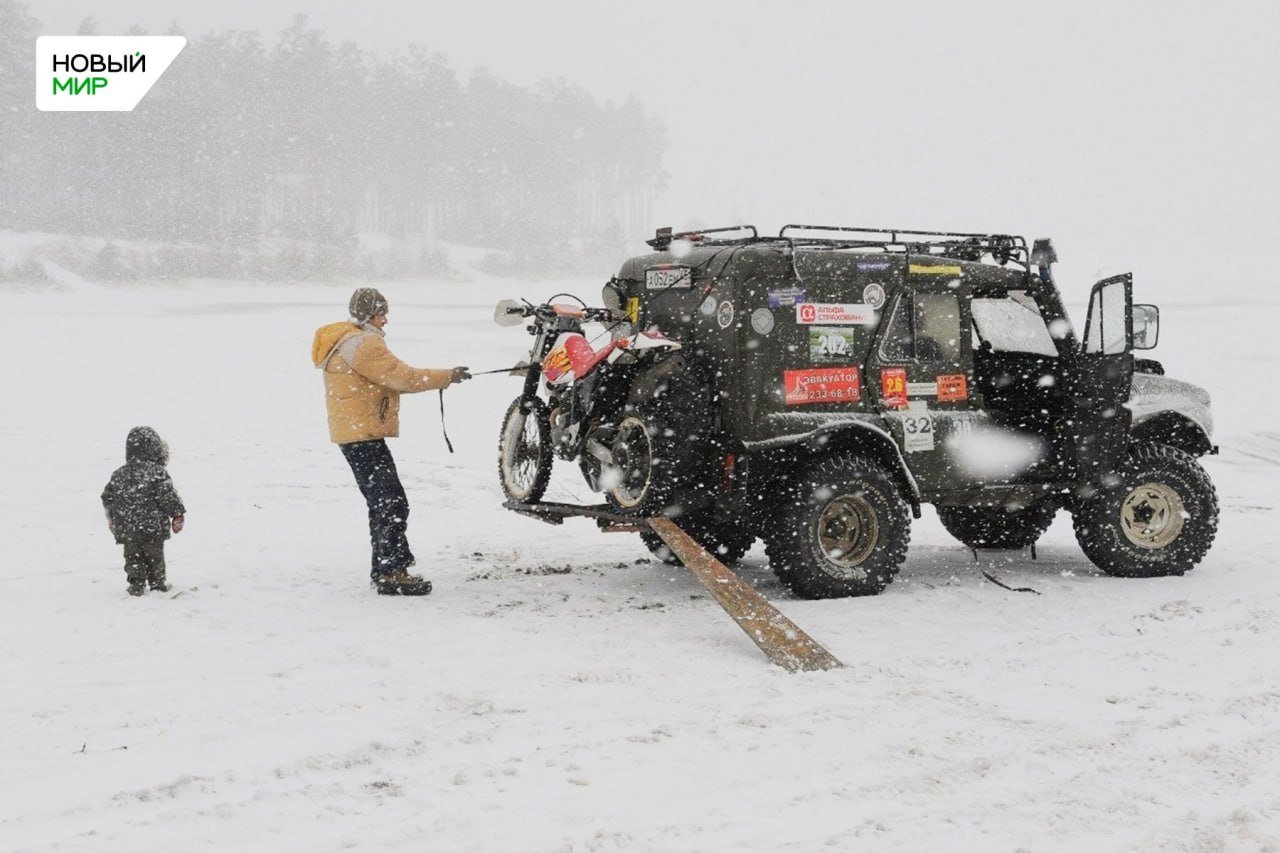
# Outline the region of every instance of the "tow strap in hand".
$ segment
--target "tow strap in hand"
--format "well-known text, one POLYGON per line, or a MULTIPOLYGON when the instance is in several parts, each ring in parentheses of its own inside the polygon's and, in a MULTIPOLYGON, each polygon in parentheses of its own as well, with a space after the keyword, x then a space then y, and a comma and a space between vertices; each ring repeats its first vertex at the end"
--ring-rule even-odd
POLYGON ((451 454, 454 454, 454 449, 448 436, 445 421, 443 394, 443 389, 438 389, 439 397, 442 432, 448 449, 451 454))

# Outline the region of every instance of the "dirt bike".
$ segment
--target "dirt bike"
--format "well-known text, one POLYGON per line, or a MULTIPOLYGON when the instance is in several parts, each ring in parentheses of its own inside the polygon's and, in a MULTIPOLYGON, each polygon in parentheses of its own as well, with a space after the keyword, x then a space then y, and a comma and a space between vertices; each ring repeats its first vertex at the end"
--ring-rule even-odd
POLYGON ((584 323, 606 323, 611 333, 628 321, 627 313, 612 309, 560 304, 549 302, 540 305, 504 300, 495 307, 494 320, 501 325, 517 325, 533 318, 527 329, 534 339, 524 371, 524 389, 505 412, 499 439, 499 473, 503 491, 511 501, 528 504, 540 501, 547 488, 554 458, 578 462, 581 473, 593 491, 605 491, 610 504, 622 511, 640 511, 652 498, 654 443, 650 428, 629 403, 637 377, 683 345, 652 329, 614 337, 603 348, 595 349, 584 333, 584 323))

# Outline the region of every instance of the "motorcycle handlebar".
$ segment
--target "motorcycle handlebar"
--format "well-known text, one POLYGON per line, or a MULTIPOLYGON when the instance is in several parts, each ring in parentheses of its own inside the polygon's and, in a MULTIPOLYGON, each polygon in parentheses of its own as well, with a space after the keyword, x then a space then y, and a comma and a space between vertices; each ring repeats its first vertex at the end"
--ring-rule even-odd
POLYGON ((573 307, 548 303, 534 307, 509 308, 507 313, 519 313, 525 316, 535 316, 545 319, 553 319, 559 317, 565 317, 590 322, 613 322, 625 320, 629 317, 625 312, 617 311, 606 308, 573 307))
POLYGON ((595 309, 589 308, 584 310, 584 318, 604 322, 614 322, 628 319, 628 315, 624 312, 605 308, 601 308, 595 309))

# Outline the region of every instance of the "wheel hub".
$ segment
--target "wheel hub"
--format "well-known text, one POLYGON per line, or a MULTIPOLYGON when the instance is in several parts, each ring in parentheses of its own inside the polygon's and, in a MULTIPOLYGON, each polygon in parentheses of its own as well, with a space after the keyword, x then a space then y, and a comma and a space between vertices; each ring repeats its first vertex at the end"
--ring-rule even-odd
POLYGON ((639 506, 647 492, 652 471, 652 447, 647 430, 643 422, 636 418, 628 418, 619 425, 617 437, 612 449, 612 463, 607 466, 611 470, 612 492, 619 504, 625 507, 639 506))
POLYGON ((518 494, 525 494, 532 490, 537 474, 540 438, 536 419, 523 412, 517 412, 508 424, 507 457, 504 468, 512 491, 518 494))
POLYGON ((879 539, 879 524, 875 511, 866 498, 860 495, 841 495, 831 500, 819 515, 817 522, 818 542, 824 557, 831 563, 842 568, 852 568, 858 566, 870 556, 879 539))
POLYGON ((1187 515, 1183 502, 1175 490, 1164 483, 1147 483, 1134 488, 1122 502, 1120 510, 1122 531, 1128 540, 1141 548, 1156 549, 1166 547, 1179 537, 1183 529, 1187 515))

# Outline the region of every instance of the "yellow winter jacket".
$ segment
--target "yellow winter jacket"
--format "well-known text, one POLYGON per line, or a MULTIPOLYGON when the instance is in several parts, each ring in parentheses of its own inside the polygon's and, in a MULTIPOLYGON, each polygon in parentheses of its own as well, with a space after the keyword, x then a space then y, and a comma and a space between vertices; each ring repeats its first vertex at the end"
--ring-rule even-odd
POLYGON ((444 388, 450 384, 452 370, 416 369, 401 361, 388 350, 382 332, 348 322, 338 322, 321 327, 315 334, 312 350, 313 363, 323 371, 330 436, 333 442, 341 444, 399 436, 398 416, 400 395, 444 388))

